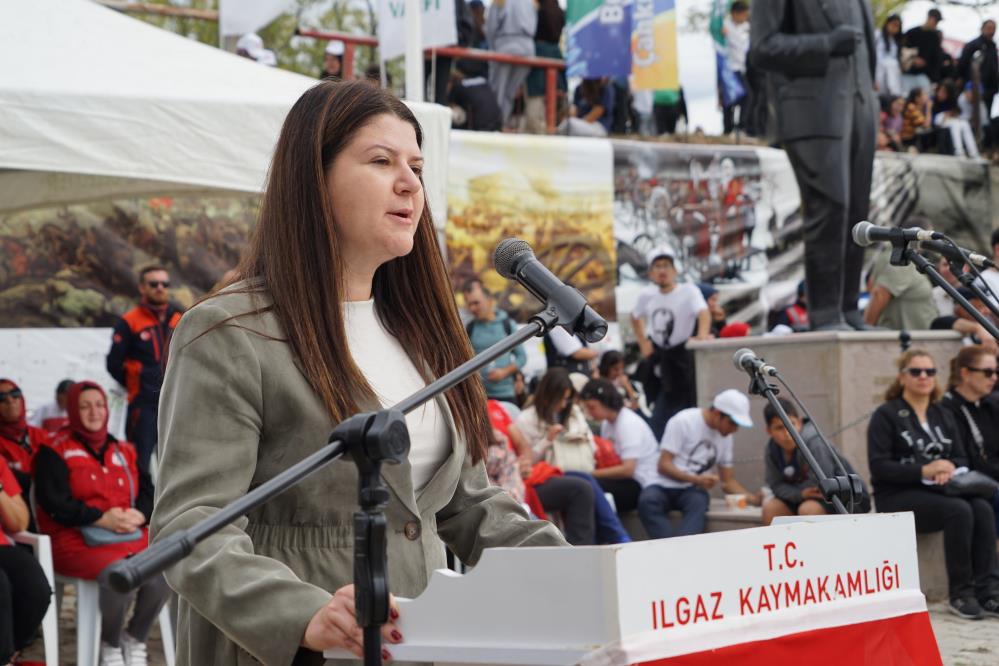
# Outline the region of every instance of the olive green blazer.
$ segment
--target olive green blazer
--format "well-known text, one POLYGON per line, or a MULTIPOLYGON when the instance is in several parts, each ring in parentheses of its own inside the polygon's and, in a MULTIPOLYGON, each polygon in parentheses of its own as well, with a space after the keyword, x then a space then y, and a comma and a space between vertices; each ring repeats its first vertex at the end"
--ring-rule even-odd
MULTIPOLYGON (((159 407, 159 479, 151 529, 156 540, 193 525, 325 445, 334 425, 301 372, 274 313, 242 317, 199 337, 201 333, 230 317, 269 303, 267 296, 225 293, 193 307, 184 315, 173 336, 159 407)), ((198 545, 190 556, 167 571, 167 582, 180 595, 177 665, 324 663, 321 656, 298 648, 308 622, 336 589, 352 581, 352 517, 357 501, 357 473, 353 463, 341 460, 326 467, 198 545)), ((387 508, 390 592, 412 598, 424 591, 430 572, 445 566, 445 543, 462 561, 473 565, 486 547, 565 545, 563 538, 551 523, 528 520, 521 507, 500 489, 489 486, 483 464, 472 464, 444 400, 440 404, 450 423, 453 451, 420 494, 413 492, 409 463, 382 468, 392 496, 387 508)))

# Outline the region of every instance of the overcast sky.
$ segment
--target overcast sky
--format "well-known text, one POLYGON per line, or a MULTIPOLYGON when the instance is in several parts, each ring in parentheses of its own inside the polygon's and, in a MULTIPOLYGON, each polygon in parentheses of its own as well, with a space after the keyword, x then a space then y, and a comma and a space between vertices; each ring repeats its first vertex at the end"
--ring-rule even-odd
MULTIPOLYGON (((678 42, 680 77, 687 101, 690 120, 690 130, 700 125, 709 135, 721 133, 721 115, 717 106, 714 51, 711 37, 704 31, 692 32, 687 24, 687 19, 692 9, 707 12, 711 5, 711 0, 678 0, 679 35, 678 42)), ((984 18, 999 17, 999 6, 993 6, 980 13, 972 9, 942 5, 940 9, 944 17, 940 27, 945 37, 966 41, 978 36, 981 22, 984 18)), ((903 26, 906 30, 923 22, 929 9, 938 5, 922 0, 913 0, 902 13, 903 26)))

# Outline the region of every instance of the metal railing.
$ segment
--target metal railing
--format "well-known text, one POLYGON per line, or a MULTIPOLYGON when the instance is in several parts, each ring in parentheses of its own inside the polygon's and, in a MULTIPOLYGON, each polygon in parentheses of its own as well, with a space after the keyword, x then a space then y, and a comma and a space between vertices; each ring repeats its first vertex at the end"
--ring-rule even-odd
MULTIPOLYGON (((548 133, 554 133, 556 125, 557 72, 566 68, 563 60, 533 56, 520 56, 484 50, 454 46, 425 49, 425 57, 430 58, 437 56, 483 61, 488 61, 541 68, 545 69, 545 106, 546 126, 548 133)), ((329 41, 338 40, 344 43, 342 69, 344 80, 353 80, 354 52, 357 46, 378 47, 378 41, 375 37, 328 31, 300 28, 295 33, 300 36, 329 41)))

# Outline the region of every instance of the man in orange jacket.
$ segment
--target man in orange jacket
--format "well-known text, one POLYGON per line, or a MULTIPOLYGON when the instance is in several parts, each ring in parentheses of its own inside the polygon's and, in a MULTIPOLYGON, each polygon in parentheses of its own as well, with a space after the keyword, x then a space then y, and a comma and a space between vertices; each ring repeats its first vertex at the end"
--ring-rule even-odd
POLYGON ((167 270, 160 266, 148 266, 140 272, 139 289, 142 298, 139 304, 124 315, 114 328, 113 341, 106 363, 108 372, 126 388, 129 406, 125 438, 134 443, 138 452, 138 463, 141 470, 148 473, 150 457, 156 446, 158 401, 170 338, 183 312, 169 303, 170 276, 167 270))

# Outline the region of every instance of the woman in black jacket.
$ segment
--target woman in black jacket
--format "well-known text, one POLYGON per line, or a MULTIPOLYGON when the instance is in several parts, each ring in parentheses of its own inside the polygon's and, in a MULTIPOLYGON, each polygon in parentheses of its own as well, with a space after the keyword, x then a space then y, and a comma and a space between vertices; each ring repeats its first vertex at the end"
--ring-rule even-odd
POLYGON ((886 401, 872 416, 868 430, 868 456, 877 510, 881 512, 913 511, 917 532, 944 531, 945 559, 948 573, 951 611, 965 619, 980 619, 985 614, 999 616, 999 578, 996 560, 996 534, 991 503, 981 498, 947 496, 943 490, 946 483, 968 465, 963 443, 951 412, 937 403, 941 392, 936 380, 936 368, 933 358, 924 350, 909 350, 898 359, 899 375, 886 392, 886 401))

